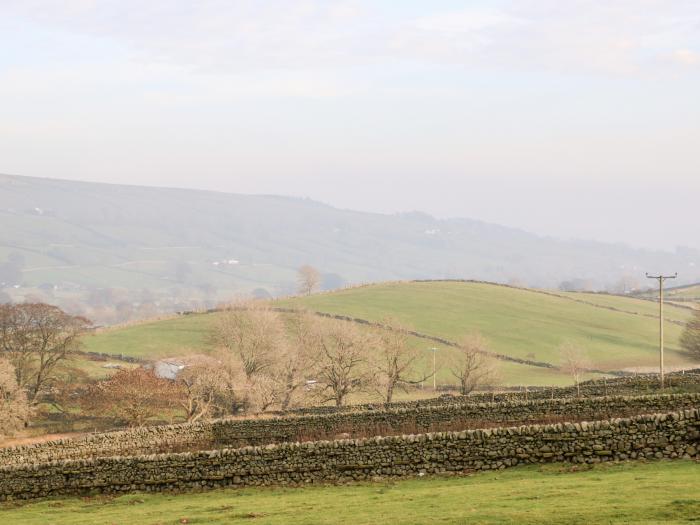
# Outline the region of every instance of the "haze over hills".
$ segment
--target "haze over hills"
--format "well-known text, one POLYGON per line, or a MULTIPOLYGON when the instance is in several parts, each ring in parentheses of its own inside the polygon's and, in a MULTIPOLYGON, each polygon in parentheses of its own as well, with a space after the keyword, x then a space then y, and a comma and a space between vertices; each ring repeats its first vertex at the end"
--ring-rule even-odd
POLYGON ((616 286, 629 289, 645 285, 643 271, 680 271, 679 284, 700 280, 700 252, 681 248, 674 253, 636 249, 625 245, 556 239, 469 219, 439 219, 420 213, 387 215, 343 210, 306 199, 273 196, 232 194, 193 190, 102 184, 5 175, 0 175, 0 261, 5 293, 18 300, 31 296, 74 306, 87 302, 94 310, 120 304, 126 317, 130 310, 147 304, 151 313, 214 303, 240 294, 279 295, 295 292, 296 270, 302 264, 312 264, 324 274, 323 287, 328 289, 354 283, 421 278, 462 278, 521 283, 529 286, 556 287, 569 280, 569 285, 597 289, 616 286))

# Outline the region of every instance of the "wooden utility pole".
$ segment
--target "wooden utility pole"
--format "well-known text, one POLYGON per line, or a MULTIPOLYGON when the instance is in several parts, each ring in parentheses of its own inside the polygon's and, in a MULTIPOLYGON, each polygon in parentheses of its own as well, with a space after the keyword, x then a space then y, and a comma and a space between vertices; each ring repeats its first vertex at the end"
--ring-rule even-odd
POLYGON ((677 278, 677 272, 673 275, 666 276, 662 275, 652 275, 646 274, 647 278, 658 280, 659 284, 659 363, 660 385, 661 389, 664 390, 664 304, 663 285, 665 280, 677 278))
POLYGON ((433 388, 435 392, 436 390, 436 385, 437 387, 436 380, 436 356, 437 348, 433 347, 431 349, 433 353, 433 388))

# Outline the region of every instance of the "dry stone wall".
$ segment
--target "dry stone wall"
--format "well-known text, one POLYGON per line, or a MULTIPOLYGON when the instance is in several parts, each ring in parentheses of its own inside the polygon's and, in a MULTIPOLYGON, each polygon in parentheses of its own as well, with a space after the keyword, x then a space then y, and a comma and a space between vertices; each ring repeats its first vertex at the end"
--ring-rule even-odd
POLYGON ((215 422, 200 422, 182 424, 147 427, 91 434, 78 438, 69 438, 28 445, 0 449, 0 465, 4 465, 107 456, 120 456, 215 448, 212 429, 215 422))
POLYGON ((589 420, 631 416, 644 413, 667 412, 700 407, 700 393, 650 396, 573 399, 538 400, 525 402, 448 404, 444 405, 319 415, 295 416, 261 419, 240 419, 151 427, 92 435, 80 439, 64 440, 14 448, 0 449, 0 463, 13 464, 59 460, 227 448, 287 442, 333 439, 341 435, 359 438, 365 437, 504 426, 518 424, 589 420))
POLYGON ((322 439, 332 439, 341 433, 354 437, 383 436, 407 433, 483 428, 528 423, 540 423, 630 416, 645 413, 663 412, 700 407, 700 394, 670 395, 584 399, 565 399, 485 403, 454 404, 378 411, 357 412, 248 421, 231 421, 215 425, 213 430, 216 441, 227 446, 239 446, 322 439))
MULTIPOLYGON (((433 406, 451 403, 528 401, 542 399, 556 399, 580 397, 575 385, 566 387, 536 387, 506 392, 473 393, 464 396, 460 395, 444 394, 435 398, 395 402, 388 404, 379 403, 341 406, 327 406, 305 407, 288 410, 284 414, 304 415, 309 414, 324 414, 393 408, 413 408, 421 406, 433 406)), ((580 396, 585 398, 617 396, 651 395, 657 393, 659 388, 659 379, 657 375, 648 375, 630 376, 601 380, 589 380, 580 384, 580 396)), ((666 375, 667 388, 681 392, 700 392, 700 370, 693 370, 682 373, 678 372, 666 375)))
POLYGON ((280 485, 368 480, 378 477, 402 477, 420 474, 459 473, 469 471, 500 469, 520 464, 560 461, 583 463, 630 459, 697 458, 700 438, 700 414, 697 408, 678 412, 602 421, 450 432, 350 440, 293 443, 203 452, 61 461, 34 465, 7 466, 0 469, 0 500, 28 499, 59 495, 77 495, 89 493, 119 493, 136 491, 197 490, 227 486, 280 485))

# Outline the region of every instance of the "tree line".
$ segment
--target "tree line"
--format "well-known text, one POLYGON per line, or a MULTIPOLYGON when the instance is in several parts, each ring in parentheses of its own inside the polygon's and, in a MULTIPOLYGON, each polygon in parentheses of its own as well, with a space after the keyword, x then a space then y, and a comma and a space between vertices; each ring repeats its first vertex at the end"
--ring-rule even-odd
MULTIPOLYGON (((110 417, 126 425, 142 425, 154 417, 194 421, 205 418, 269 411, 316 404, 345 405, 353 397, 390 403, 398 391, 412 387, 432 377, 433 371, 424 364, 426 354, 423 348, 411 344, 408 328, 392 318, 382 321, 389 329, 362 327, 345 321, 319 317, 308 312, 282 313, 272 310, 265 302, 234 305, 218 313, 209 337, 213 350, 205 355, 187 356, 177 360, 185 366, 174 379, 159 378, 153 368, 123 368, 106 379, 94 380, 73 360, 73 353, 81 347, 80 337, 91 327, 87 319, 67 314, 54 306, 38 303, 0 305, 0 399, 1 433, 9 433, 27 423, 42 402, 58 412, 110 417)), ((494 378, 492 359, 486 355, 483 341, 476 340, 451 354, 450 370, 458 380, 463 394, 494 378)))
MULTIPOLYGON (((429 354, 409 337, 410 328, 395 319, 383 319, 381 329, 303 312, 284 313, 273 310, 264 301, 232 305, 217 314, 209 335, 212 350, 204 355, 183 357, 178 361, 185 367, 172 379, 158 377, 154 369, 128 366, 103 379, 91 378, 73 355, 81 347, 81 337, 91 326, 87 319, 67 314, 57 307, 40 303, 0 304, 0 435, 10 433, 27 424, 42 406, 59 413, 111 418, 118 424, 138 426, 153 420, 194 421, 206 418, 284 410, 295 407, 323 404, 344 405, 354 400, 373 400, 390 404, 398 391, 409 389, 434 377, 429 354)), ((458 347, 445 352, 439 367, 451 375, 462 394, 467 394, 485 384, 493 385, 499 382, 497 363, 489 354, 489 342, 477 333, 464 336, 458 347)), ((590 365, 582 349, 565 342, 560 347, 560 369, 570 374, 575 384, 579 384, 590 365)), ((698 309, 687 324, 680 341, 685 351, 700 358, 700 313, 698 309)))

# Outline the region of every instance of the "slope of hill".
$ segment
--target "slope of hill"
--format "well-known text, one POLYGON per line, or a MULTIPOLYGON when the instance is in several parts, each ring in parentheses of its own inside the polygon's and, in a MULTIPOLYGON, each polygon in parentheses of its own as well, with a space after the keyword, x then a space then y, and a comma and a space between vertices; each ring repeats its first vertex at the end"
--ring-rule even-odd
MULTIPOLYGON (((695 307, 693 303, 700 304, 700 283, 696 283, 692 284, 666 288, 664 292, 665 299, 670 302, 686 303, 686 306, 695 307)), ((638 296, 643 298, 656 300, 658 296, 658 291, 655 289, 651 289, 639 294, 638 296)))
POLYGON ((623 245, 555 240, 513 229, 466 219, 437 219, 421 213, 386 215, 341 210, 305 199, 230 194, 189 190, 114 185, 0 175, 0 281, 15 300, 30 295, 76 308, 76 302, 88 302, 101 322, 118 322, 129 317, 129 309, 147 306, 144 312, 182 310, 228 298, 237 293, 286 294, 296 289, 296 268, 309 263, 323 271, 325 289, 356 283, 401 279, 470 277, 502 282, 514 279, 536 286, 556 286, 564 279, 583 278, 602 283, 612 282, 632 268, 654 269, 671 265, 684 270, 683 278, 700 277, 700 254, 686 251, 676 254, 633 249, 623 245), (113 319, 104 319, 98 308, 119 304, 123 311, 113 319))
MULTIPOLYGON (((483 283, 465 282, 410 282, 374 285, 283 301, 284 305, 302 306, 317 311, 375 320, 391 315, 413 326, 418 331, 455 340, 472 331, 479 331, 490 340, 494 351, 521 358, 555 363, 559 362, 558 347, 564 341, 570 341, 586 349, 594 367, 605 370, 657 366, 657 322, 645 315, 647 303, 638 299, 614 298, 618 309, 609 308, 603 301, 600 305, 580 301, 573 297, 483 283)), ((670 320, 687 318, 688 310, 670 306, 666 326, 667 348, 666 361, 669 366, 685 366, 693 361, 677 346, 682 327, 670 320)))
MULTIPOLYGON (((588 352, 592 367, 602 370, 641 369, 655 367, 657 362, 657 323, 652 316, 653 304, 643 300, 620 297, 609 298, 597 305, 592 303, 598 297, 592 293, 591 301, 535 290, 521 289, 491 284, 467 282, 400 282, 366 286, 310 296, 277 301, 278 306, 303 307, 316 311, 378 321, 388 316, 396 317, 423 334, 456 341, 468 333, 477 330, 490 340, 494 352, 530 361, 538 361, 559 365, 558 346, 564 341, 576 342, 588 352), (615 309, 605 303, 614 299, 615 309)), ((84 339, 88 350, 109 353, 121 353, 152 358, 209 352, 213 349, 207 337, 219 313, 189 315, 103 331, 84 339)), ((501 370, 505 385, 555 385, 571 383, 571 379, 559 370, 502 361, 501 370)), ((687 317, 688 310, 670 306, 667 327, 667 363, 669 367, 690 366, 694 361, 677 347, 681 327, 672 321, 687 317)), ((439 367, 438 382, 454 383, 445 365, 454 349, 427 339, 412 337, 411 344, 426 350, 425 359, 419 365, 421 373, 431 368, 431 347, 438 347, 439 367)))
MULTIPOLYGON (((198 354, 208 354, 215 349, 210 342, 210 334, 220 313, 208 313, 206 314, 192 314, 152 322, 140 323, 129 326, 106 329, 84 339, 85 347, 88 351, 137 357, 149 359, 170 358, 198 354)), ((503 384, 508 386, 521 385, 565 385, 570 383, 570 378, 559 371, 544 367, 530 366, 514 362, 503 362, 499 368, 503 384)), ((417 337, 411 337, 408 344, 426 350, 424 358, 418 364, 417 375, 426 374, 432 370, 432 354, 430 349, 437 348, 442 363, 454 350, 450 347, 417 337)), ((437 375, 438 382, 442 384, 450 384, 454 382, 448 371, 442 368, 437 375)), ((590 374, 586 377, 596 377, 596 374, 590 374)), ((367 329, 363 324, 362 329, 367 329)))
MULTIPOLYGON (((636 296, 624 296, 600 293, 576 292, 556 292, 556 294, 577 301, 590 303, 598 306, 658 319, 659 311, 658 301, 656 297, 650 296, 649 298, 636 296)), ((678 325, 682 325, 692 316, 692 306, 689 304, 678 304, 668 303, 664 313, 665 319, 678 325)))

